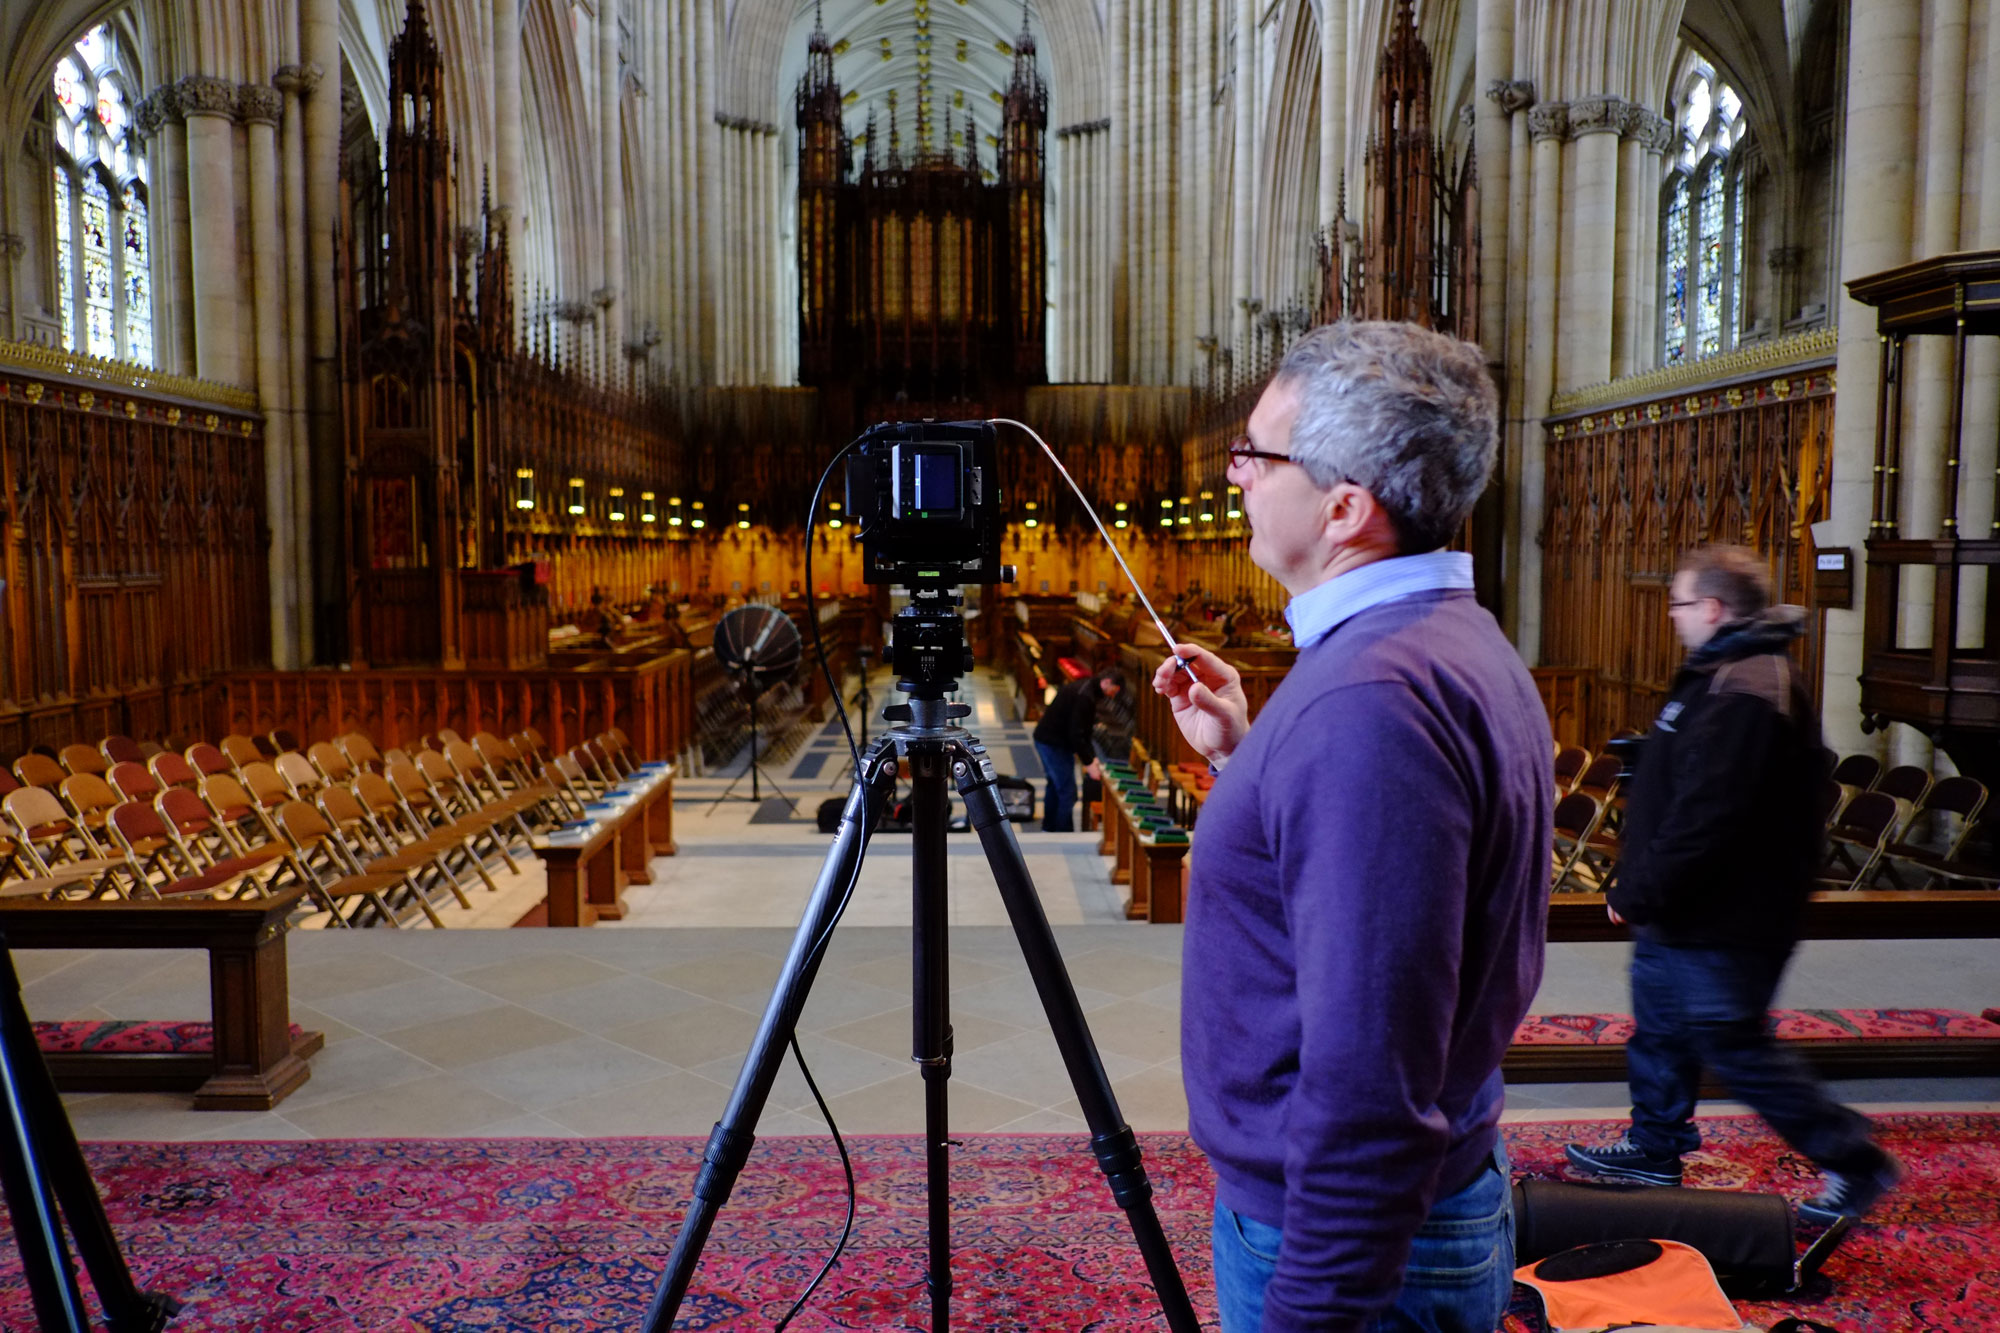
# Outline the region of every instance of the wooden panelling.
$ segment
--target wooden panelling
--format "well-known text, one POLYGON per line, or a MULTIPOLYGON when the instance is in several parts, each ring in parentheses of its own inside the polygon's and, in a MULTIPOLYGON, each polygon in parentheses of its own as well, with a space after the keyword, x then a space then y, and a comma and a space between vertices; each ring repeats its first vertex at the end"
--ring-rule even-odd
POLYGON ((306 744, 361 729, 381 748, 411 745, 424 735, 449 727, 468 737, 482 730, 506 736, 532 726, 556 749, 565 749, 612 727, 621 728, 646 759, 673 759, 692 733, 691 652, 679 650, 634 666, 489 673, 403 670, 232 673, 214 682, 206 733, 211 738, 230 733, 259 734, 284 727, 306 744))
POLYGON ((116 733, 151 736, 198 727, 200 684, 210 673, 269 661, 269 631, 261 426, 255 417, 235 408, 148 392, 112 382, 0 368, 0 759, 41 743, 56 746, 116 733))
POLYGON ((1617 729, 1648 727, 1684 654, 1667 618, 1668 587, 1681 555, 1702 544, 1729 543, 1752 547, 1770 560, 1776 597, 1812 611, 1799 652, 1804 681, 1819 691, 1822 618, 1813 604, 1810 524, 1826 516, 1831 470, 1833 375, 1823 359, 1729 385, 1681 391, 1669 397, 1549 420, 1543 520, 1542 664, 1592 672, 1588 719, 1579 742, 1595 750, 1617 729))

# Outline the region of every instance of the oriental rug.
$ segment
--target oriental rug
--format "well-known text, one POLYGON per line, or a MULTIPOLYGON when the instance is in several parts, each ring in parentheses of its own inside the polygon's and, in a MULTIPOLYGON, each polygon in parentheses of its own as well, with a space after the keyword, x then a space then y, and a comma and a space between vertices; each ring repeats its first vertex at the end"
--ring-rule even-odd
MULTIPOLYGON (((128 1259, 143 1285, 176 1293, 189 1306, 170 1330, 431 1330, 447 1333, 632 1329, 642 1317, 672 1241, 702 1145, 701 1139, 504 1140, 94 1143, 85 1147, 128 1259)), ((1080 1137, 968 1136, 953 1155, 955 1328, 1010 1333, 1123 1333, 1164 1328, 1129 1233, 1080 1137)), ((1810 1303, 1742 1307, 1758 1323, 1801 1312, 1848 1330, 1971 1332, 2000 1326, 2000 1114, 1931 1114, 1884 1117, 1882 1135, 1912 1170, 1909 1181, 1828 1265, 1832 1294, 1810 1303)), ((775 1137, 760 1142, 712 1237, 678 1328, 735 1332, 770 1329, 831 1248, 844 1208, 843 1176, 829 1141, 775 1137)), ((851 1249, 792 1329, 896 1331, 929 1328, 923 1283, 924 1175, 920 1140, 904 1136, 853 1139, 861 1206, 851 1249)), ((1202 1318, 1214 1319, 1207 1247, 1212 1175, 1185 1135, 1144 1135, 1156 1203, 1202 1318)), ((1801 1199, 1818 1188, 1815 1174, 1752 1120, 1738 1117, 1703 1121, 1708 1147, 1688 1161, 1690 1185, 1774 1190, 1801 1199)), ((1518 1172, 1558 1175, 1563 1142, 1616 1131, 1597 1120, 1508 1125, 1507 1136, 1518 1172)), ((0 1329, 33 1328, 10 1234, 0 1238, 0 1329)))

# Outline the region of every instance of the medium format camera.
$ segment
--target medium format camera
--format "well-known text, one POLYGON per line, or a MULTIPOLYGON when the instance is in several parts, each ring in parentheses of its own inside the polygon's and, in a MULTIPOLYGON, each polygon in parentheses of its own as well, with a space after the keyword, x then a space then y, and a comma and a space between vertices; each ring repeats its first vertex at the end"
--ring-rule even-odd
POLYGON ((846 472, 846 506, 863 542, 865 581, 871 584, 903 584, 913 590, 1008 581, 1000 564, 1000 493, 995 430, 985 422, 885 423, 871 428, 853 444, 846 472))

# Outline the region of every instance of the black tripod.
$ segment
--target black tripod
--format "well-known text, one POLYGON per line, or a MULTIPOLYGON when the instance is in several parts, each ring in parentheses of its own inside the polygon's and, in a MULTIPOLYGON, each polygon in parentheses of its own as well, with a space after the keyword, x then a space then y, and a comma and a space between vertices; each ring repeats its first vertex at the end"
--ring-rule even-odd
POLYGON ((898 615, 898 627, 913 629, 907 658, 901 641, 894 655, 911 702, 884 710, 893 730, 864 751, 843 814, 773 993, 722 1116, 707 1143, 688 1211, 645 1326, 660 1333, 671 1328, 713 1224, 752 1149, 753 1134, 868 840, 894 787, 898 757, 908 758, 912 782, 914 998, 913 1057, 921 1067, 926 1103, 929 1262, 927 1279, 934 1333, 949 1329, 950 1265, 947 1091, 952 1053, 947 960, 946 778, 952 778, 981 842, 1092 1135, 1092 1149, 1120 1207, 1125 1210, 1173 1333, 1197 1333, 1198 1324, 1156 1213, 1136 1137, 1124 1122, 997 790, 996 769, 978 741, 953 723, 971 709, 944 699, 957 680, 931 679, 941 663, 957 664, 964 656, 962 630, 955 646, 932 637, 944 629, 935 612, 913 617, 910 609, 898 615))
POLYGON ((0 1175, 39 1329, 85 1333, 92 1327, 63 1229, 65 1219, 114 1333, 154 1333, 182 1308, 175 1298, 138 1289, 126 1265, 52 1079, 40 1055, 4 934, 0 934, 0 957, 6 972, 0 979, 0 1118, 4 1118, 4 1141, 0 1141, 0 1175))
POLYGON ((747 774, 752 781, 752 791, 748 797, 736 797, 736 799, 747 799, 762 805, 760 779, 767 779, 779 797, 796 809, 797 802, 785 794, 774 778, 767 778, 759 761, 759 718, 757 701, 759 693, 759 683, 753 675, 746 675, 743 687, 748 694, 749 722, 749 736, 746 769, 732 780, 711 807, 711 812, 722 803, 734 797, 736 787, 747 774))

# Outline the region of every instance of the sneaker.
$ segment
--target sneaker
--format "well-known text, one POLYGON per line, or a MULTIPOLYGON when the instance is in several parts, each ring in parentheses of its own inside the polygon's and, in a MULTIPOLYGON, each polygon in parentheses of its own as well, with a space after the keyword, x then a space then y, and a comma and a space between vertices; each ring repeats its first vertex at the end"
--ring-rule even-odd
POLYGON ((1684 1177, 1679 1155, 1658 1156, 1644 1151, 1634 1144, 1628 1132, 1612 1144, 1601 1147, 1572 1144, 1566 1145, 1565 1154, 1572 1165, 1589 1174, 1606 1178, 1656 1186, 1680 1186, 1684 1177))
POLYGON ((1799 1204, 1798 1213, 1801 1220, 1817 1225, 1830 1226, 1843 1217, 1860 1219, 1903 1180, 1904 1170, 1896 1158, 1883 1151, 1881 1164, 1870 1173, 1850 1177, 1834 1171, 1825 1171, 1825 1188, 1817 1199, 1799 1204))

